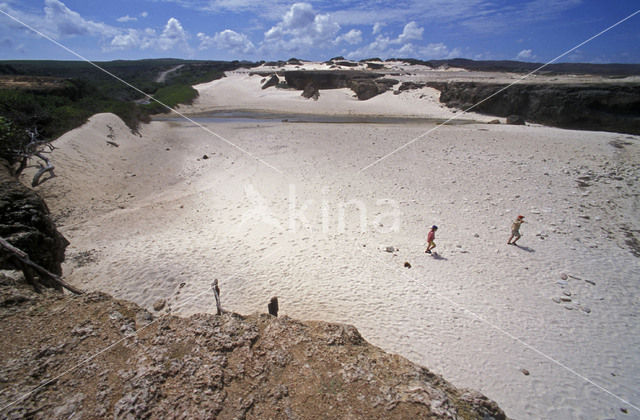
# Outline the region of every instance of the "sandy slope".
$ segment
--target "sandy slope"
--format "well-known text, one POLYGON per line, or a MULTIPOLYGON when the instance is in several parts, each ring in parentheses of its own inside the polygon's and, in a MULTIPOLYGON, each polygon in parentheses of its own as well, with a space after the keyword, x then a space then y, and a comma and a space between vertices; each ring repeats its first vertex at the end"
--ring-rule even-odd
MULTIPOLYGON (((161 297, 174 307, 190 299, 183 314, 213 310, 210 281, 219 278, 224 308, 241 313, 264 312, 270 296, 279 295, 281 312, 297 318, 344 322, 355 325, 368 341, 431 368, 459 386, 476 388, 497 402, 514 418, 631 418, 640 416, 640 387, 640 327, 638 323, 640 260, 630 252, 628 235, 639 236, 640 138, 612 133, 570 131, 543 127, 476 124, 439 128, 364 172, 362 168, 435 127, 427 124, 314 124, 223 122, 207 125, 211 130, 277 169, 271 168, 190 123, 153 122, 133 136, 115 116, 103 114, 59 139, 54 157, 58 176, 41 188, 71 245, 65 271, 67 280, 86 289, 105 291, 150 307, 161 297), (520 248, 506 246, 510 223, 518 213, 526 216, 520 248), (428 225, 438 224, 438 259, 423 253, 428 225), (105 143, 111 125, 117 148, 105 143), (390 245, 399 249, 391 254, 383 250, 390 245)), ((257 77, 241 74, 200 87, 201 98, 189 112, 226 108, 303 112, 451 116, 431 98, 419 98, 418 92, 383 96, 357 103, 347 91, 322 92, 318 102, 302 100, 295 92, 260 90, 257 77)))

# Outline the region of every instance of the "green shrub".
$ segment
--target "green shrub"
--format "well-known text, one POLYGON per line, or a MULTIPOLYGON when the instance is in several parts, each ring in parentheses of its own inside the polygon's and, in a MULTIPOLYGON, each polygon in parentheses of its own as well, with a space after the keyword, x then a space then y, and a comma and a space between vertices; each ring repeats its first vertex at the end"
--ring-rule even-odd
MULTIPOLYGON (((153 96, 153 98, 165 105, 173 108, 180 104, 191 104, 198 95, 198 91, 189 85, 172 85, 158 89, 153 96)), ((144 105, 145 110, 151 113, 159 113, 170 112, 167 108, 159 103, 152 100, 150 104, 144 105)))

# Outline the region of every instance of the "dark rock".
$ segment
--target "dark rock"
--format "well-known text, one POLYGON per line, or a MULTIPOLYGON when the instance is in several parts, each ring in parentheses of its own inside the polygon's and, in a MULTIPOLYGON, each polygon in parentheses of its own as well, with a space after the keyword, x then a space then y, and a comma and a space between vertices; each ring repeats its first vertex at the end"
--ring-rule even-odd
POLYGON ((160 311, 164 308, 166 304, 166 300, 162 299, 159 299, 154 303, 153 308, 156 311, 160 311))
POLYGON ((385 92, 393 87, 399 81, 391 79, 369 80, 362 80, 354 79, 349 82, 349 88, 354 91, 359 100, 366 100, 385 92))
POLYGON ((413 90, 422 88, 426 86, 426 83, 408 82, 404 82, 399 86, 398 91, 402 91, 413 90))
POLYGON ((274 74, 262 85, 262 89, 266 89, 273 86, 277 86, 279 82, 279 78, 274 74))
MULTIPOLYGON (((65 257, 65 250, 69 243, 57 230, 50 216, 49 209, 37 193, 24 186, 10 174, 4 161, 0 161, 0 213, 2 217, 0 224, 0 236, 4 238, 14 246, 27 253, 32 261, 59 276, 62 272, 61 265, 65 257)), ((0 269, 15 269, 11 262, 7 253, 1 252, 0 257, 0 269)))
POLYGON ((351 67, 355 67, 359 66, 359 64, 355 62, 347 61, 336 61, 333 63, 340 66, 351 67))
POLYGON ((319 91, 317 87, 312 83, 309 83, 305 88, 302 93, 301 96, 302 96, 308 99, 312 99, 317 100, 319 97, 319 91))
POLYGON ((207 156, 206 154, 202 156, 202 159, 205 160, 209 159, 208 154, 207 156))
POLYGON ((352 89, 360 100, 365 100, 391 89, 399 81, 392 79, 380 79, 381 74, 370 72, 353 70, 335 71, 320 70, 316 71, 296 71, 288 71, 284 73, 287 86, 299 90, 303 90, 303 96, 310 98, 314 96, 315 92, 324 89, 331 89, 348 88, 352 89))
POLYGON ((451 107, 466 109, 477 103, 474 112, 503 117, 511 115, 519 115, 528 121, 563 128, 620 132, 632 134, 640 134, 640 84, 625 84, 612 82, 599 84, 519 84, 508 87, 503 84, 468 82, 430 82, 426 85, 437 89, 441 92, 440 101, 451 107))
POLYGON ((409 268, 411 268, 412 267, 410 263, 409 262, 405 262, 404 265, 404 267, 409 268))
POLYGON ((509 115, 506 119, 506 123, 512 125, 525 125, 525 121, 524 118, 519 115, 509 115))
POLYGON ((268 305, 268 310, 269 314, 274 316, 277 317, 279 308, 278 302, 278 298, 276 297, 272 297, 268 305))
POLYGON ((293 70, 284 72, 284 76, 287 84, 291 87, 298 90, 304 90, 310 82, 320 90, 325 89, 336 89, 349 87, 348 82, 355 79, 376 79, 381 77, 381 74, 369 72, 353 70, 339 70, 335 71, 329 70, 313 70, 309 71, 293 70))
POLYGON ((367 62, 366 64, 368 69, 376 70, 384 68, 384 64, 380 63, 367 62))

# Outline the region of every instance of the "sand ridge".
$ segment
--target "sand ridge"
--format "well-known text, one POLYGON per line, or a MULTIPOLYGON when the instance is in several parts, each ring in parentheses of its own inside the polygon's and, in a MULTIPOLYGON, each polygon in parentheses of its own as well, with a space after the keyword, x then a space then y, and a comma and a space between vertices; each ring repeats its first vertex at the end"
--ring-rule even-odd
MULTIPOLYGON (((279 295, 282 313, 297 318, 344 322, 355 325, 368 341, 433 369, 458 386, 476 388, 498 402, 510 417, 523 418, 620 417, 626 405, 500 331, 497 326, 632 403, 640 401, 638 390, 640 330, 637 324, 639 261, 629 247, 630 234, 640 229, 638 214, 639 140, 636 136, 539 127, 478 124, 442 127, 362 173, 361 168, 434 127, 430 125, 378 124, 311 124, 228 122, 213 123, 207 127, 283 171, 283 176, 189 123, 153 122, 134 135, 113 115, 102 114, 58 140, 54 157, 58 176, 40 187, 71 244, 64 269, 67 281, 89 290, 102 290, 150 308, 157 299, 167 299, 169 307, 208 288, 213 278, 219 278, 224 308, 241 313, 264 312, 270 296, 279 295), (526 216, 520 248, 506 246, 511 220, 520 213, 526 216), (423 254, 427 227, 438 224, 438 259, 423 254), (117 148, 105 143, 112 127, 117 148)), ((409 110, 427 115, 452 112, 418 96, 380 95, 380 103, 357 102, 346 92, 322 93, 317 102, 300 99, 297 92, 261 91, 257 77, 239 74, 199 87, 201 98, 188 112, 232 108, 402 115, 409 110)), ((182 314, 213 311, 212 296, 204 295, 182 314)))

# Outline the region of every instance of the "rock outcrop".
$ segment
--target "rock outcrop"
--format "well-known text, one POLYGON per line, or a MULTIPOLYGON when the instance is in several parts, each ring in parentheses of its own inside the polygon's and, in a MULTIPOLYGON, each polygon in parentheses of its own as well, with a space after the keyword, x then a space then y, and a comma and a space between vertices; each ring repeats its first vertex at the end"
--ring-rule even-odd
POLYGON ((279 82, 279 79, 277 75, 273 74, 268 78, 262 86, 262 88, 263 90, 273 86, 277 86, 279 82))
POLYGON ((363 71, 347 70, 337 70, 333 71, 327 70, 316 70, 301 71, 295 70, 293 71, 285 71, 284 76, 288 86, 297 90, 304 90, 308 84, 312 84, 319 89, 335 89, 348 87, 348 83, 353 80, 368 80, 380 78, 381 74, 363 71))
POLYGON ((507 85, 470 82, 428 82, 428 86, 437 89, 441 92, 440 101, 451 107, 466 109, 476 104, 472 111, 503 117, 511 115, 520 115, 527 121, 563 128, 620 132, 640 135, 640 85, 607 83, 603 84, 518 84, 511 86, 482 103, 480 102, 506 87, 507 85))
MULTIPOLYGON (((32 261, 51 272, 58 275, 62 273, 61 264, 64 260, 65 250, 69 243, 57 230, 50 216, 49 210, 45 203, 38 194, 24 186, 10 174, 5 164, 0 160, 0 236, 4 238, 14 246, 27 253, 32 261)), ((7 254, 0 250, 0 269, 14 269, 13 265, 9 262, 7 254)))
POLYGON ((397 80, 389 79, 382 79, 382 74, 372 72, 352 70, 336 71, 317 70, 319 71, 287 71, 283 73, 288 86, 294 89, 312 92, 328 89, 350 88, 360 100, 366 100, 377 95, 385 92, 399 82, 397 80))
POLYGON ((505 415, 495 402, 474 391, 457 389, 439 376, 396 355, 388 354, 366 342, 353 326, 315 322, 301 322, 285 317, 277 318, 266 314, 244 317, 229 313, 221 315, 198 314, 186 319, 168 315, 157 317, 129 302, 115 300, 101 292, 75 297, 51 293, 37 294, 0 276, 0 324, 1 384, 0 403, 3 418, 104 418, 133 419, 156 418, 194 419, 320 419, 333 418, 392 419, 424 418, 435 419, 504 419, 505 415), (85 363, 87 359, 116 342, 114 347, 85 363))

